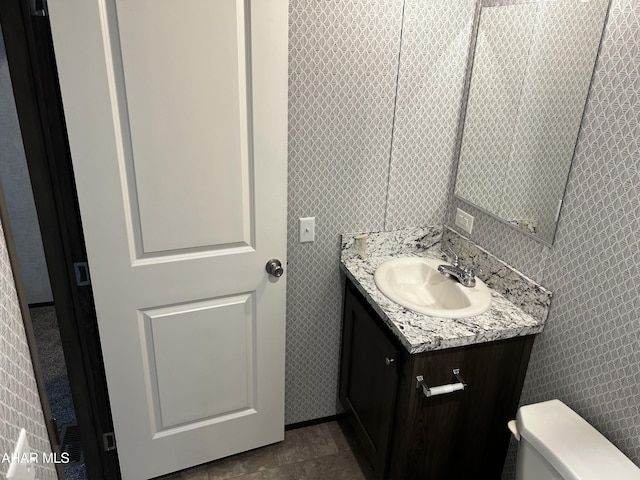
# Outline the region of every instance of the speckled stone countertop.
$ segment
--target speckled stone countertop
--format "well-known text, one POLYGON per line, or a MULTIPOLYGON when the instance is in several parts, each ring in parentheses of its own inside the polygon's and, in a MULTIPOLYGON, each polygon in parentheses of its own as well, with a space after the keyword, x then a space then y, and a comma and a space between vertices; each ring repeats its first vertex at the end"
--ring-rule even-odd
MULTIPOLYGON (((429 256, 446 259, 439 248, 443 230, 442 225, 389 232, 368 233, 367 246, 368 257, 363 260, 356 252, 354 246, 354 234, 345 234, 342 238, 341 268, 408 351, 411 354, 540 333, 544 327, 551 296, 550 292, 531 281, 489 254, 488 260, 500 265, 501 273, 506 267, 510 275, 521 275, 518 307, 498 291, 503 289, 514 298, 512 282, 503 284, 495 278, 484 278, 481 274, 477 276, 491 287, 492 305, 488 311, 480 315, 468 318, 454 319, 428 316, 411 311, 395 303, 379 291, 375 284, 373 275, 378 266, 389 259, 406 256, 429 256)), ((487 269, 492 272, 497 269, 487 269)))

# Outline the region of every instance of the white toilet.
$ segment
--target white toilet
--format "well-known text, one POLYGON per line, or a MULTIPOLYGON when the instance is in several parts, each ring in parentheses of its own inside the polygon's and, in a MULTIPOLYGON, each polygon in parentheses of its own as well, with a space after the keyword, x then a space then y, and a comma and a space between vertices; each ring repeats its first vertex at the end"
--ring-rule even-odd
POLYGON ((519 409, 516 420, 509 422, 509 429, 520 442, 517 459, 516 480, 640 480, 640 469, 600 433, 576 413, 558 399, 545 402, 524 406, 519 409))

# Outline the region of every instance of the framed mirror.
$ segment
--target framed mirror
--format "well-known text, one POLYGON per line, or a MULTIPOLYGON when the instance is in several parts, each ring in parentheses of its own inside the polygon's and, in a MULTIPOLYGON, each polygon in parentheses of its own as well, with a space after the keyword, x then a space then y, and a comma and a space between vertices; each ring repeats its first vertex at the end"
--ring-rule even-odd
POLYGON ((559 213, 609 6, 609 0, 478 0, 482 2, 477 20, 475 47, 469 63, 471 73, 466 94, 466 110, 461 116, 461 134, 455 190, 455 196, 549 245, 553 243, 559 213))

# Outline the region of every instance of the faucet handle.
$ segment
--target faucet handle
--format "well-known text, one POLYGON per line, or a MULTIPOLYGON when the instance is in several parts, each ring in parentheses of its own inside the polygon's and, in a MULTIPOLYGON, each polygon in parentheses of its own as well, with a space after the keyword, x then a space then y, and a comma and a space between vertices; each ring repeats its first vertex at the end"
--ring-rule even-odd
POLYGON ((466 267, 462 267, 462 269, 468 277, 473 278, 475 274, 473 267, 469 266, 464 266, 466 267))
POLYGON ((444 254, 450 259, 451 263, 454 267, 458 267, 459 265, 459 256, 448 247, 445 247, 444 254))

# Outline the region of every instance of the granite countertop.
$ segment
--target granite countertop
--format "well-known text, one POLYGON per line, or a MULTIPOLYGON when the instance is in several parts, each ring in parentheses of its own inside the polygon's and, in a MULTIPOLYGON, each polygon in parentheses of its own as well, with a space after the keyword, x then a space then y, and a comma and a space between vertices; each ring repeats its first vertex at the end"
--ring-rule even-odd
MULTIPOLYGON (((355 252, 353 235, 343 235, 341 268, 407 350, 411 354, 535 334, 542 331, 550 302, 550 292, 523 277, 522 287, 518 289, 519 296, 517 302, 522 305, 517 306, 495 287, 496 283, 494 278, 485 279, 478 275, 490 287, 493 303, 487 312, 473 317, 454 319, 434 317, 413 312, 388 299, 375 285, 373 275, 378 266, 389 259, 410 256, 429 256, 446 260, 440 249, 442 237, 442 226, 435 226, 391 232, 370 233, 367 242, 369 255, 364 260, 355 252)), ((513 290, 504 281, 507 294, 514 300, 513 290)), ((504 277, 503 269, 508 268, 502 262, 500 275, 504 277)), ((512 268, 508 275, 519 275, 512 268)))

